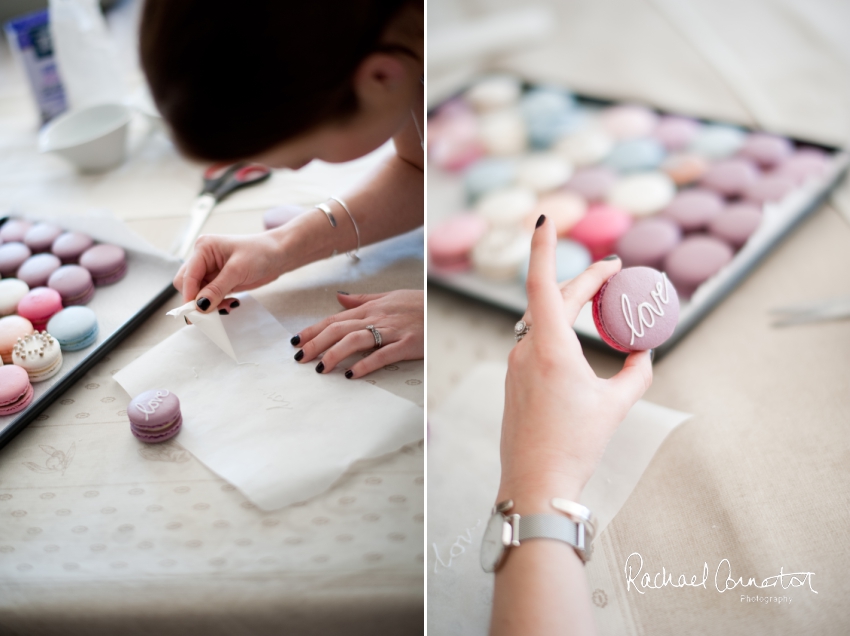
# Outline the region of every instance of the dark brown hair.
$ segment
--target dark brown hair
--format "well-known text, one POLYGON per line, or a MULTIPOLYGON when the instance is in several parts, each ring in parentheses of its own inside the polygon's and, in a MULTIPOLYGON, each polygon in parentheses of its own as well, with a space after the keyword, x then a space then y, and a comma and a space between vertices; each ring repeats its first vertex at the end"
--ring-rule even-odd
POLYGON ((342 120, 357 111, 357 99, 352 84, 353 72, 368 54, 381 49, 380 39, 387 25, 410 0, 236 0, 146 0, 141 21, 140 57, 154 100, 170 127, 178 147, 190 157, 227 162, 255 155, 322 123, 342 120))

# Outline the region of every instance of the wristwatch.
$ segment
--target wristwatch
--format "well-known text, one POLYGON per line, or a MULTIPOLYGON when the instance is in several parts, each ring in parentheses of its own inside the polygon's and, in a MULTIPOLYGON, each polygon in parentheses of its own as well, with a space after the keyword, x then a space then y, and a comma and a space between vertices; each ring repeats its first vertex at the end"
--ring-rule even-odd
POLYGON ((564 514, 536 514, 521 516, 517 514, 509 514, 514 506, 513 500, 506 500, 495 505, 490 519, 484 532, 480 554, 481 564, 485 572, 495 572, 504 562, 509 548, 520 546, 522 542, 532 539, 551 539, 565 542, 572 546, 584 564, 590 559, 592 550, 591 543, 595 534, 595 521, 590 510, 578 503, 554 497, 550 502, 553 508, 564 514))

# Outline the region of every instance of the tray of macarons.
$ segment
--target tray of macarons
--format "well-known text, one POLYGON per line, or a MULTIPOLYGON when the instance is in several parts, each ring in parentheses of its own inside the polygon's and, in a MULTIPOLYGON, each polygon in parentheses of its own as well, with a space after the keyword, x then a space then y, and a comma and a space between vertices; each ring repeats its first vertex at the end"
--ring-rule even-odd
POLYGON ((170 283, 180 264, 177 260, 159 256, 151 250, 137 250, 96 240, 88 233, 68 230, 57 224, 4 216, 0 221, 0 448, 36 418, 117 344, 176 292, 170 283))
MULTIPOLYGON (((428 113, 429 192, 428 281, 519 314, 528 306, 524 288, 532 230, 541 213, 554 222, 560 237, 556 252, 558 281, 568 281, 596 260, 616 252, 626 268, 646 267, 661 271, 676 291, 680 306, 677 328, 655 351, 657 357, 665 353, 742 281, 765 255, 828 195, 846 173, 850 157, 845 150, 724 123, 660 111, 646 105, 579 96, 560 86, 531 84, 509 74, 484 77, 428 113)), ((586 344, 608 347, 611 340, 601 336, 589 302, 575 323, 575 331, 586 344)))

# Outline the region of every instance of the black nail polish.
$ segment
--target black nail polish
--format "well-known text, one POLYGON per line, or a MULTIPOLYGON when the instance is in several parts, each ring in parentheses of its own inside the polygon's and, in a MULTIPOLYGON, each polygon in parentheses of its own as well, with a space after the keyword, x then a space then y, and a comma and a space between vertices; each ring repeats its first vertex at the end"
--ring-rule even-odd
POLYGON ((219 309, 218 313, 221 315, 228 315, 229 313, 230 312, 226 309, 222 308, 223 309, 219 309))
POLYGON ((546 215, 541 214, 536 223, 536 224, 535 228, 539 228, 544 222, 546 217, 544 216, 546 215))
POLYGON ((342 295, 346 295, 346 296, 350 295, 349 292, 343 291, 337 291, 338 294, 342 295))
POLYGON ((351 379, 353 376, 353 371, 351 370, 347 370, 344 374, 347 379, 351 379))
POLYGON ((232 309, 236 308, 240 306, 240 301, 238 300, 233 300, 235 301, 231 302, 230 307, 232 309))
POLYGON ((300 361, 304 356, 304 354, 303 349, 301 350, 299 350, 294 356, 295 361, 300 361))
POLYGON ((205 311, 209 309, 211 302, 210 300, 204 297, 202 297, 196 301, 196 304, 201 311, 205 311))
POLYGON ((190 323, 190 322, 186 316, 184 316, 184 321, 186 325, 190 325, 193 323, 190 323))
POLYGON ((316 372, 321 374, 324 370, 324 364, 325 363, 321 362, 315 367, 316 372))
POLYGON ((292 337, 290 341, 293 346, 295 346, 299 344, 301 339, 299 335, 294 335, 296 336, 292 337))
POLYGON ((618 260, 620 257, 616 254, 611 254, 600 260, 607 261, 618 260))

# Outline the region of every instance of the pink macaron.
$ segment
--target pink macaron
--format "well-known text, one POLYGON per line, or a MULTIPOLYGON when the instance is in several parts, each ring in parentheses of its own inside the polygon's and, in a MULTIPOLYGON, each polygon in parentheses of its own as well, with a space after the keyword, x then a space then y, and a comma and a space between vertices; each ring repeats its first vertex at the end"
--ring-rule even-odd
POLYGON ((733 259, 733 250, 728 244, 721 240, 712 236, 702 235, 693 235, 686 238, 668 254, 664 261, 664 269, 677 291, 680 297, 689 299, 700 285, 713 276, 733 259))
POLYGON ((680 191, 663 212, 663 216, 677 223, 685 233, 704 229, 709 222, 723 210, 725 203, 724 199, 714 191, 701 188, 694 188, 680 191))
POLYGON ((707 229, 710 234, 724 241, 736 249, 742 247, 759 226, 763 218, 759 205, 747 202, 742 202, 730 205, 710 222, 707 229))
POLYGON ((469 213, 464 213, 453 217, 435 226, 431 231, 428 238, 428 249, 431 263, 434 267, 447 271, 465 271, 471 267, 471 253, 477 242, 483 237, 487 230, 488 224, 480 215, 469 213))
POLYGON ((79 232, 65 232, 57 237, 54 241, 51 247, 51 252, 58 257, 59 257, 63 264, 76 264, 83 253, 94 245, 94 240, 89 236, 79 232))
POLYGON ((64 231, 57 226, 49 223, 37 223, 30 228, 24 236, 23 242, 35 253, 46 252, 50 250, 53 243, 64 231))
POLYGON ((679 317, 679 303, 676 290, 664 274, 650 267, 633 267, 624 269, 611 277, 594 297, 592 306, 594 322, 601 338, 614 349, 624 352, 640 351, 654 348, 664 343, 674 332, 679 317))
POLYGON ((779 164, 793 154, 793 144, 786 138, 764 133, 753 133, 747 137, 738 153, 742 157, 749 159, 764 169, 768 169, 779 164))
POLYGON ((617 180, 618 176, 616 172, 606 166, 595 166, 583 168, 575 172, 567 183, 565 188, 580 195, 590 202, 596 202, 604 200, 609 191, 617 180))
POLYGON ((661 118, 658 123, 653 132, 653 136, 669 151, 677 151, 685 149, 695 137, 700 128, 700 123, 693 119, 679 116, 668 115, 661 118))
POLYGON ((26 283, 31 288, 46 286, 48 280, 53 273, 61 267, 61 260, 56 256, 49 253, 38 253, 27 259, 17 270, 16 277, 26 283))
POLYGON ((617 241, 629 230, 633 222, 631 215, 619 208, 604 204, 595 204, 590 207, 587 214, 573 227, 567 236, 588 248, 593 259, 597 260, 613 252, 617 241))
POLYGON ((0 416, 7 416, 22 411, 33 401, 33 388, 27 373, 23 368, 15 365, 0 366, 0 416))
POLYGON ((49 288, 56 290, 62 298, 63 305, 66 307, 74 305, 85 305, 92 299, 95 289, 90 272, 82 266, 76 265, 64 265, 56 270, 50 277, 47 284, 49 288))
POLYGON ((779 174, 768 174, 761 177, 747 187, 743 194, 744 198, 756 204, 772 203, 780 201, 794 189, 796 185, 795 181, 790 177, 779 174))
POLYGON ((127 409, 132 434, 140 440, 149 443, 155 443, 165 441, 173 437, 180 431, 182 424, 182 417, 179 400, 176 395, 166 389, 147 391, 135 397, 130 403, 127 409))
POLYGON ((703 187, 713 190, 724 196, 733 197, 742 195, 750 185, 754 183, 759 177, 759 172, 754 163, 744 158, 732 158, 719 161, 709 167, 702 177, 700 182, 703 187))
POLYGON ((3 242, 23 242, 25 236, 27 232, 32 226, 32 222, 22 219, 10 219, 0 227, 0 239, 3 242))
POLYGON ((52 316, 63 309, 61 296, 56 290, 45 287, 37 287, 26 294, 20 301, 17 308, 18 315, 29 320, 36 331, 46 330, 46 324, 52 316))
POLYGON ((88 249, 80 256, 79 264, 91 273, 95 285, 100 286, 112 284, 122 279, 127 271, 126 253, 121 247, 109 244, 98 244, 88 249))
POLYGON ((678 225, 671 220, 660 217, 651 217, 638 222, 625 234, 620 238, 616 245, 616 253, 620 256, 624 267, 644 266, 660 269, 665 257, 682 239, 682 231, 678 225))
POLYGON ((8 242, 0 245, 0 274, 4 277, 14 277, 18 269, 32 254, 31 250, 27 246, 20 242, 8 242))
POLYGON ((774 169, 773 174, 781 175, 792 179, 795 183, 800 184, 810 179, 816 179, 822 177, 828 172, 830 164, 829 156, 822 149, 810 147, 800 149, 774 169))

